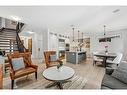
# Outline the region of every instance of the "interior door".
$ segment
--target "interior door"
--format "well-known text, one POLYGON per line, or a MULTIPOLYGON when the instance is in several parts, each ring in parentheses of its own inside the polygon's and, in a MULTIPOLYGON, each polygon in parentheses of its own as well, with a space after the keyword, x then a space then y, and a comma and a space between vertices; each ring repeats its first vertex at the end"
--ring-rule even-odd
POLYGON ((41 59, 43 58, 43 44, 42 40, 38 40, 38 58, 41 59))
POLYGON ((28 48, 31 53, 32 53, 32 38, 30 39, 28 39, 28 48))

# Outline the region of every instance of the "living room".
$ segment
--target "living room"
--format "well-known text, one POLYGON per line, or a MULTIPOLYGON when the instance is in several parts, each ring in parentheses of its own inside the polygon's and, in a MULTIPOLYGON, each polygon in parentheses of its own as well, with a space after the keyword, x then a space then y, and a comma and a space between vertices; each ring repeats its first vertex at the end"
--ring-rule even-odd
POLYGON ((75 90, 73 89, 82 90, 89 90, 118 89, 127 89, 127 77, 126 79, 127 61, 127 42, 127 31, 126 24, 127 26, 126 16, 127 6, 87 6, 82 6, 0 6, 0 55, 0 78, 1 84, 0 88, 4 90, 17 90, 21 90, 25 89, 29 90, 33 89, 44 90, 61 90, 59 89, 68 90, 75 90))

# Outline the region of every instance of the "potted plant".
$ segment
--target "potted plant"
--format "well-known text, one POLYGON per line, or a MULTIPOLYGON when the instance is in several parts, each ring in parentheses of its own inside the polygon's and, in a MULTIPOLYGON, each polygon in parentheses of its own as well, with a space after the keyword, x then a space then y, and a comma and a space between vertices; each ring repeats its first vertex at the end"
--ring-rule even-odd
POLYGON ((0 50, 0 56, 3 56, 3 53, 1 49, 0 50))
POLYGON ((0 49, 0 56, 4 56, 5 55, 5 51, 4 51, 0 49))
POLYGON ((57 69, 60 70, 60 69, 63 65, 63 61, 61 60, 60 59, 58 66, 57 64, 57 69))

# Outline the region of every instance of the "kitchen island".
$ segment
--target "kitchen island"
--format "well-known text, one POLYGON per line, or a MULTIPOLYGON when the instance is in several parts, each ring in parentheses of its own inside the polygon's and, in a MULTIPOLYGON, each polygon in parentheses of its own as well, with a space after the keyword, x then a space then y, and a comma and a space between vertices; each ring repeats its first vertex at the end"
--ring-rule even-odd
POLYGON ((86 51, 66 51, 66 61, 70 63, 77 64, 84 60, 86 60, 86 51))

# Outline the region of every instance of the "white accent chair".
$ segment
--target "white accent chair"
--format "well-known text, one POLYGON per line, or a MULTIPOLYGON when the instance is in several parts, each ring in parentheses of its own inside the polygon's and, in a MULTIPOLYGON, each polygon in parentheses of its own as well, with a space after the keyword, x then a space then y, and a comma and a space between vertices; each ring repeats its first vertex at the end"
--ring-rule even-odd
POLYGON ((107 58, 106 64, 107 62, 107 66, 116 65, 118 66, 120 63, 122 59, 123 55, 122 53, 117 53, 116 59, 115 57, 114 60, 108 60, 107 58))
POLYGON ((93 65, 96 65, 97 61, 98 62, 102 63, 103 62, 103 58, 95 56, 95 54, 99 53, 97 52, 93 52, 92 55, 93 61, 93 65))

